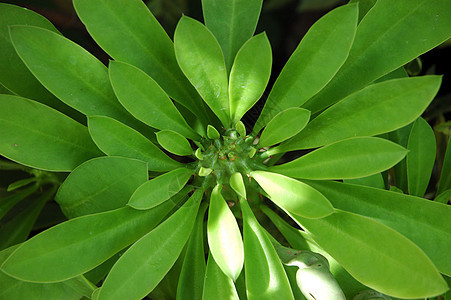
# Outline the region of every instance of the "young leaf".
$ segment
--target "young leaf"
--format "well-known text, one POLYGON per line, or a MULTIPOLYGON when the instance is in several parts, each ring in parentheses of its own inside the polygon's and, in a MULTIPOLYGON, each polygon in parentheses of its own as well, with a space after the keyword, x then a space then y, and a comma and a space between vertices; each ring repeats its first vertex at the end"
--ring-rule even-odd
POLYGON ((419 77, 396 79, 375 84, 367 87, 349 96, 325 111, 308 124, 306 128, 290 140, 283 144, 279 149, 285 151, 312 148, 321 146, 350 137, 361 136, 370 136, 385 133, 399 128, 408 124, 416 119, 424 110, 433 99, 440 85, 441 77, 434 76, 419 77))
POLYGON ((148 179, 148 170, 145 162, 133 159, 118 157, 100 157, 88 161, 82 164, 73 171, 66 179, 60 187, 55 198, 66 217, 73 218, 85 215, 102 212, 119 208, 126 205, 130 197, 136 189, 148 179))
POLYGON ((409 152, 406 159, 407 163, 407 174, 409 195, 412 195, 421 197, 425 194, 430 178, 435 161, 436 149, 436 144, 434 131, 424 119, 420 117, 414 123, 409 138, 407 148, 409 152))
POLYGON ((358 12, 357 5, 353 4, 340 7, 330 12, 324 16, 311 27, 289 59, 279 76, 271 91, 267 101, 259 118, 254 128, 254 132, 258 133, 262 127, 270 121, 275 115, 284 110, 291 107, 297 107, 301 105, 318 92, 331 80, 345 61, 347 57, 353 41, 357 25, 358 12))
POLYGON ((174 154, 182 156, 189 155, 193 155, 193 150, 189 142, 185 137, 174 131, 170 130, 163 130, 156 133, 158 142, 165 150, 174 154))
POLYGON ((159 148, 141 134, 133 129, 111 118, 103 116, 94 116, 88 118, 88 127, 91 137, 99 148, 106 154, 112 156, 121 156, 138 159, 147 162, 148 170, 160 172, 171 170, 182 166, 182 164, 170 158, 159 148))
POLYGON ((28 185, 37 181, 37 178, 35 177, 30 177, 32 178, 27 178, 16 181, 8 185, 7 190, 5 191, 10 192, 28 185))
POLYGON ((37 190, 39 186, 38 184, 34 184, 22 190, 15 193, 6 194, 1 200, 0 203, 0 218, 1 220, 5 214, 13 207, 18 203, 29 196, 37 190))
POLYGON ((430 1, 426 0, 418 0, 406 1, 394 8, 391 0, 382 0, 377 2, 367 14, 358 27, 354 42, 348 58, 337 74, 324 89, 306 103, 304 107, 315 113, 373 82, 378 78, 398 68, 440 44, 451 36, 450 30, 451 24, 451 2, 447 0, 430 1))
POLYGON ((193 174, 193 170, 183 167, 169 172, 152 179, 142 184, 133 194, 128 201, 128 205, 136 209, 144 210, 152 208, 159 205, 179 192, 186 184, 189 179, 193 174))
POLYGON ((266 126, 262 133, 260 137, 259 144, 257 144, 261 147, 267 147, 272 146, 288 139, 299 133, 306 126, 309 121, 310 117, 310 111, 301 108, 293 107, 282 111, 276 115, 274 117, 266 126))
POLYGON ((210 139, 220 139, 220 135, 216 128, 210 125, 208 125, 207 128, 207 137, 210 139))
POLYGON ((277 297, 281 299, 294 299, 288 279, 277 253, 268 237, 254 216, 250 207, 246 200, 240 201, 243 217, 243 225, 245 260, 245 274, 247 294, 249 300, 260 299, 273 299, 277 297))
POLYGON ((437 191, 437 195, 445 191, 446 190, 451 188, 451 138, 449 138, 444 160, 441 172, 441 174, 437 191))
POLYGON ((99 265, 118 252, 138 239, 158 224, 169 211, 176 205, 169 201, 151 210, 141 211, 126 207, 111 211, 79 217, 57 225, 35 236, 20 246, 4 263, 1 267, 1 271, 12 277, 31 282, 53 282, 66 280, 82 274, 99 265))
POLYGON ((233 123, 238 122, 244 115, 260 98, 265 90, 267 84, 271 73, 272 57, 271 46, 265 33, 262 33, 252 38, 244 44, 237 54, 230 74, 229 91, 230 113, 233 123))
POLYGON ((210 206, 208 215, 207 232, 208 242, 212 256, 224 274, 225 274, 234 281, 237 279, 242 270, 244 257, 243 243, 240 230, 234 216, 221 194, 222 185, 218 184, 212 191, 210 199, 210 206))
POLYGON ((219 2, 212 0, 202 0, 202 6, 205 23, 207 27, 214 35, 221 46, 228 71, 231 69, 235 56, 244 43, 253 36, 256 28, 262 5, 263 0, 235 0, 219 2))
POLYGON ((333 256, 352 276, 366 285, 390 296, 401 298, 424 298, 441 294, 449 288, 434 265, 421 249, 405 237, 396 231, 372 219, 348 212, 336 210, 335 214, 319 219, 308 219, 298 216, 293 216, 296 221, 305 229, 322 248, 333 256))
POLYGON ((337 208, 355 213, 372 218, 392 228, 405 236, 421 248, 431 259, 440 271, 445 274, 451 275, 451 263, 446 252, 440 250, 451 248, 451 225, 449 221, 451 218, 451 208, 441 204, 415 197, 393 192, 361 186, 322 181, 308 181, 308 183, 324 194, 332 203, 337 208))
POLYGON ((83 162, 91 158, 102 155, 90 138, 86 127, 80 124, 61 113, 49 107, 34 101, 11 95, 0 95, 0 137, 0 154, 21 164, 35 168, 51 171, 65 172, 70 171, 83 162))
POLYGON ((195 222, 194 228, 189 239, 178 283, 177 292, 177 299, 184 300, 202 300, 203 286, 206 268, 205 260, 204 241, 204 217, 207 207, 206 203, 202 203, 195 222))
POLYGON ((188 201, 170 217, 131 246, 121 257, 114 266, 103 283, 99 296, 99 300, 106 299, 110 300, 119 299, 141 299, 154 289, 164 276, 170 269, 180 254, 191 233, 196 217, 203 191, 199 189, 195 191, 188 201))
POLYGON ((100 0, 96 1, 86 0, 75 0, 73 4, 78 15, 95 41, 112 57, 116 60, 134 65, 148 74, 163 88, 170 97, 188 109, 206 124, 208 124, 205 108, 198 94, 180 70, 175 57, 173 43, 164 30, 142 1, 138 0, 127 1, 127 8, 124 9, 123 0, 100 0))
POLYGON ((315 179, 340 179, 357 178, 372 175, 388 169, 400 161, 407 153, 406 149, 392 142, 381 138, 369 137, 357 137, 343 140, 323 147, 290 162, 281 165, 277 165, 269 168, 270 172, 276 172, 288 176, 296 178, 315 179))
POLYGON ((227 71, 224 62, 224 58, 220 47, 214 36, 204 25, 197 21, 183 15, 176 28, 174 36, 174 43, 176 58, 183 72, 210 108, 221 121, 224 127, 230 127, 230 112, 227 88, 228 86, 227 71))
POLYGON ((239 300, 237 292, 232 279, 223 273, 210 252, 208 258, 203 288, 202 299, 234 300, 239 300))
POLYGON ((232 188, 237 194, 239 196, 245 199, 246 199, 246 191, 242 175, 238 172, 234 173, 230 176, 230 181, 229 183, 232 188))
POLYGON ((161 87, 149 76, 138 68, 128 64, 119 62, 111 61, 109 67, 109 75, 114 91, 120 102, 131 114, 139 120, 150 126, 161 130, 170 129, 179 133, 187 137, 195 140, 199 139, 199 135, 191 128, 188 125, 169 97, 161 87))
POLYGON ((272 201, 283 209, 294 214, 303 216, 307 218, 322 218, 333 213, 334 209, 326 197, 316 190, 308 185, 296 180, 279 174, 262 171, 255 171, 250 173, 250 176, 255 179, 258 183, 269 196, 272 201))

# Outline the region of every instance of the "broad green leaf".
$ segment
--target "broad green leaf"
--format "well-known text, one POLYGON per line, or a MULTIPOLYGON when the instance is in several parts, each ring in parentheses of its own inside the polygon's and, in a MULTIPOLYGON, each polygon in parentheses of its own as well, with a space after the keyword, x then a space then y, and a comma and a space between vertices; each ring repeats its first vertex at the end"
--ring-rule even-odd
POLYGON ((329 253, 355 278, 369 287, 391 296, 402 298, 424 298, 441 294, 449 288, 434 265, 421 249, 405 237, 393 229, 366 217, 351 213, 337 210, 334 214, 321 219, 308 219, 297 216, 292 216, 304 228, 323 249, 329 253))
POLYGON ((121 157, 100 157, 88 161, 82 164, 73 171, 66 179, 60 187, 55 198, 65 215, 69 218, 73 218, 120 208, 126 205, 130 197, 139 186, 148 180, 148 172, 146 163, 138 160, 121 157))
POLYGON ((86 0, 75 0, 73 4, 78 15, 95 41, 112 57, 116 60, 134 65, 148 74, 161 86, 170 97, 187 108, 206 124, 208 124, 205 108, 199 96, 179 68, 175 56, 173 43, 156 19, 149 11, 143 2, 139 0, 129 0, 125 6, 122 0, 100 0, 96 1, 86 0))
POLYGON ((102 116, 88 117, 88 127, 91 137, 99 148, 106 154, 112 156, 121 156, 138 159, 147 162, 148 169, 152 171, 168 171, 182 166, 182 164, 170 158, 159 148, 141 134, 133 129, 111 118, 102 116))
POLYGON ((258 133, 262 127, 270 121, 275 115, 284 110, 291 107, 297 107, 303 104, 314 95, 320 91, 335 75, 345 61, 347 57, 353 41, 357 26, 358 10, 357 5, 353 4, 340 7, 330 12, 324 16, 311 27, 289 59, 276 81, 272 89, 261 114, 254 128, 254 132, 258 133))
POLYGON ((121 257, 113 267, 103 284, 99 296, 99 300, 106 299, 110 300, 119 299, 141 299, 154 289, 175 262, 188 239, 194 225, 203 190, 200 189, 195 191, 188 201, 170 217, 157 227, 144 236, 129 248, 121 257))
POLYGON ((53 282, 66 280, 84 273, 99 265, 115 254, 141 237, 159 223, 175 204, 170 201, 151 210, 141 211, 126 207, 111 211, 79 217, 57 225, 35 236, 20 246, 5 262, 1 267, 1 271, 12 277, 31 282, 53 282))
MULTIPOLYGON (((8 276, 4 273, 0 271, 0 299, 16 299, 39 300, 45 299, 48 300, 78 300, 84 296, 88 296, 87 291, 91 291, 93 289, 86 283, 82 282, 87 280, 82 278, 82 276, 62 282, 42 284, 38 283, 32 283, 19 280, 8 276), (76 289, 73 287, 79 287, 76 289)), ((0 266, 7 258, 19 245, 3 250, 0 254, 0 266)))
POLYGON ((171 100, 155 80, 139 69, 131 65, 124 63, 111 61, 109 67, 109 72, 110 78, 114 91, 120 102, 129 112, 139 120, 150 126, 161 130, 170 129, 192 139, 198 139, 199 135, 192 129, 188 125, 171 100))
POLYGON ((143 183, 131 196, 128 202, 128 205, 136 209, 144 210, 152 208, 159 205, 169 199, 180 191, 186 184, 189 179, 193 174, 193 170, 183 167, 169 172, 154 178, 149 181, 143 183))
POLYGON ((244 43, 253 36, 256 28, 262 5, 263 0, 239 0, 223 1, 219 2, 214 0, 202 0, 202 4, 203 14, 206 26, 214 35, 218 41, 223 51, 228 72, 231 69, 235 56, 244 43))
POLYGON ((450 200, 451 202, 451 189, 448 189, 443 192, 435 197, 434 201, 438 202, 439 203, 447 204, 450 200))
POLYGON ((232 188, 237 194, 239 196, 245 199, 247 198, 246 195, 246 191, 244 182, 241 173, 237 172, 235 172, 230 176, 230 180, 229 183, 232 188))
MULTIPOLYGON (((439 0, 435 1, 421 0, 404 1, 394 8, 392 0, 382 0, 377 2, 367 14, 358 27, 353 45, 348 58, 337 74, 323 90, 307 102, 304 107, 314 113, 332 104, 369 84, 378 78, 402 66, 410 61, 440 44, 451 36, 451 2, 447 0, 439 0)), ((397 108, 392 111, 399 111, 397 108)))
POLYGON ((87 128, 54 109, 34 101, 11 95, 0 95, 0 137, 0 154, 12 160, 30 167, 51 171, 58 171, 63 172, 70 171, 83 162, 91 158, 102 155, 90 138, 87 128))
POLYGON ((243 267, 244 256, 243 243, 240 230, 233 214, 221 194, 222 185, 218 184, 213 190, 211 194, 209 211, 208 215, 207 232, 208 242, 211 253, 221 270, 234 281, 237 279, 243 267))
POLYGON ((434 131, 424 119, 420 117, 414 123, 409 138, 407 148, 409 151, 406 158, 407 166, 408 190, 410 195, 422 197, 425 193, 430 179, 435 161, 436 149, 436 144, 434 131))
MULTIPOLYGON (((402 159, 393 169, 394 176, 393 177, 395 185, 402 191, 406 193, 408 192, 407 171, 406 158, 402 159)), ((413 124, 413 122, 405 126, 394 131, 388 133, 388 139, 402 146, 403 147, 407 148, 408 140, 413 124)))
POLYGON ((194 227, 189 239, 178 283, 177 292, 177 299, 184 300, 202 300, 203 286, 206 268, 204 244, 204 217, 207 207, 205 203, 200 207, 195 223, 194 227))
POLYGON ((230 114, 233 123, 238 122, 244 115, 260 98, 265 90, 267 84, 271 73, 272 59, 272 55, 271 46, 265 33, 262 33, 252 38, 244 44, 237 54, 232 67, 230 75, 229 90, 230 114))
POLYGON ((332 203, 336 208, 348 211, 372 218, 394 229, 409 239, 421 248, 430 258, 441 272, 445 274, 451 274, 451 263, 447 254, 443 249, 451 248, 451 224, 449 221, 451 218, 451 208, 440 203, 398 193, 367 187, 340 183, 336 182, 316 181, 308 181, 308 183, 324 194, 332 203))
POLYGON ((246 200, 240 201, 243 217, 243 226, 245 262, 245 274, 247 294, 249 300, 258 299, 275 299, 275 297, 282 299, 294 299, 289 282, 282 264, 271 242, 265 232, 256 219, 246 200))
POLYGON ((272 146, 288 139, 299 133, 306 126, 310 119, 310 111, 301 108, 293 107, 284 110, 275 115, 273 119, 267 124, 260 137, 259 144, 257 144, 261 147, 265 147, 272 146))
POLYGON ((356 137, 347 139, 327 145, 287 163, 281 165, 277 165, 269 168, 270 172, 276 172, 288 176, 296 178, 315 179, 340 179, 357 178, 372 175, 388 169, 400 161, 407 153, 406 149, 392 142, 381 138, 369 137, 356 137))
POLYGON ((169 152, 180 156, 193 155, 193 150, 189 142, 185 137, 174 131, 170 130, 163 130, 156 133, 158 142, 163 148, 169 152))
POLYGON ((385 133, 403 127, 416 119, 424 110, 433 99, 440 86, 441 78, 437 76, 424 76, 420 77, 396 79, 375 84, 349 96, 325 111, 308 124, 304 130, 280 147, 284 151, 317 147, 347 138, 357 136, 370 136, 385 133))
POLYGON ((210 139, 220 139, 220 134, 217 129, 213 126, 212 125, 208 125, 207 128, 207 137, 210 139))
POLYGON ((326 197, 316 190, 308 185, 296 180, 279 174, 262 171, 255 171, 250 173, 250 176, 255 179, 258 183, 269 196, 272 201, 284 210, 299 215, 309 218, 322 218, 334 212, 334 209, 326 197))
POLYGON ((208 258, 203 289, 202 299, 234 300, 239 300, 239 298, 233 280, 225 274, 224 274, 220 268, 216 263, 210 251, 208 258))
POLYGON ((445 191, 446 190, 451 188, 451 138, 449 138, 444 160, 442 167, 439 183, 437 191, 437 195, 445 191))
POLYGON ((361 21, 365 16, 368 12, 374 5, 377 1, 378 0, 350 0, 349 3, 358 3, 359 9, 359 24, 361 21))
POLYGON ((221 121, 224 127, 228 128, 230 125, 230 112, 228 94, 228 82, 227 73, 221 48, 213 35, 203 24, 189 17, 183 16, 180 20, 176 28, 174 36, 174 44, 176 57, 179 65, 185 75, 196 89, 206 103, 221 121))
POLYGON ((0 200, 0 218, 1 220, 5 214, 13 207, 18 203, 29 196, 37 190, 39 186, 38 184, 34 184, 22 190, 17 192, 8 194, 0 200))
POLYGON ((381 172, 376 174, 364 177, 352 179, 346 179, 342 181, 345 183, 360 185, 377 188, 381 189, 385 189, 385 184, 384 179, 381 172))

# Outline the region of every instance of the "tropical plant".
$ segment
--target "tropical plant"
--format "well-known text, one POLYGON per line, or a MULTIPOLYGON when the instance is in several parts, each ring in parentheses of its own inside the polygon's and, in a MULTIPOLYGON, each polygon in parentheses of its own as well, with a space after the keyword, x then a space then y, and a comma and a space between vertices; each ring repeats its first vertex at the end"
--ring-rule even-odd
POLYGON ((355 2, 331 10, 310 28, 280 73, 255 124, 244 124, 241 120, 263 95, 271 75, 272 49, 265 33, 254 35, 263 0, 202 0, 205 25, 185 15, 180 19, 172 41, 141 0, 73 0, 74 8, 94 40, 113 58, 107 67, 84 49, 61 35, 50 22, 33 12, 8 4, 0 4, 0 31, 2 38, 0 61, 0 81, 4 94, 0 95, 0 154, 11 161, 1 161, 4 168, 26 170, 32 177, 10 184, 7 196, 0 201, 2 249, 0 253, 0 299, 141 299, 147 296, 153 299, 348 299, 427 298, 447 292, 451 265, 447 249, 451 249, 451 209, 446 204, 451 188, 451 145, 445 156, 436 201, 423 199, 435 160, 435 135, 427 122, 420 117, 439 90, 441 76, 408 77, 402 66, 451 37, 451 2, 447 0, 373 1, 364 1, 363 10, 355 2), (24 241, 43 208, 53 196, 68 219, 24 241), (386 191, 389 169, 397 187, 386 191), (15 208, 26 201, 25 211, 15 208))

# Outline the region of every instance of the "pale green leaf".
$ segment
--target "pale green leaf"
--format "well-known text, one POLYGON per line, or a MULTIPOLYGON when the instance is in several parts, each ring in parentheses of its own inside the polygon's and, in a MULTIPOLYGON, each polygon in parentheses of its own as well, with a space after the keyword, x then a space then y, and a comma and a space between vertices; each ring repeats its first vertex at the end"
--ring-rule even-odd
POLYGON ((193 151, 189 142, 185 137, 174 131, 170 130, 163 130, 156 133, 158 142, 164 149, 174 154, 181 156, 192 155, 193 151))
POLYGON ((246 199, 246 190, 242 175, 241 174, 240 172, 234 172, 230 177, 229 183, 232 188, 237 194, 239 196, 245 199, 246 199))
POLYGON ((224 274, 220 268, 216 263, 210 251, 208 258, 203 289, 202 299, 233 300, 239 300, 239 299, 233 280, 225 274, 224 274))

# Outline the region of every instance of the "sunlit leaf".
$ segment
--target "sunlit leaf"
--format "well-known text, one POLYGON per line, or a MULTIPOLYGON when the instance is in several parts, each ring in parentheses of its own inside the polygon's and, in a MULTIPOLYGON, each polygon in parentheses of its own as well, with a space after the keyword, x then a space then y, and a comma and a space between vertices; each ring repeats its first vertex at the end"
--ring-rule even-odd
POLYGON ((185 137, 174 131, 170 130, 162 130, 156 134, 158 142, 164 149, 174 154, 182 156, 191 155, 193 154, 193 150, 189 142, 185 137))
POLYGON ((232 279, 222 272, 222 271, 215 261, 215 260, 210 252, 208 258, 203 289, 202 299, 234 300, 239 300, 237 292, 232 279))

